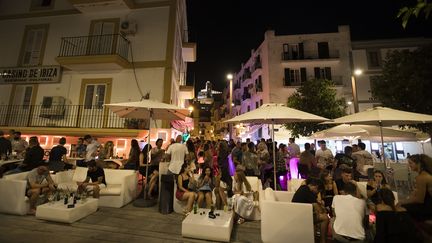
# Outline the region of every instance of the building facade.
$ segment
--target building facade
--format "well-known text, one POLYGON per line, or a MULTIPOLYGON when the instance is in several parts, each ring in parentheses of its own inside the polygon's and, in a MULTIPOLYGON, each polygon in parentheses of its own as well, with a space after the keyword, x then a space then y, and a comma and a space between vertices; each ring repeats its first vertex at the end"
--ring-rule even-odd
MULTIPOLYGON (((193 89, 186 88, 186 78, 187 62, 193 62, 196 58, 196 44, 188 42, 186 8, 186 0, 155 1, 137 0, 92 1, 88 0, 25 0, 19 1, 1 1, 0 6, 0 26, 4 30, 0 37, 1 42, 0 51, 5 58, 0 58, 0 130, 16 129, 24 134, 47 135, 50 144, 53 135, 77 137, 88 133, 99 137, 128 137, 139 138, 144 136, 142 130, 146 127, 145 122, 119 118, 102 105, 109 103, 136 101, 149 94, 150 98, 184 107, 184 100, 193 98, 193 89)), ((165 130, 164 138, 169 139, 171 135, 168 123, 160 123, 165 130)), ((152 138, 161 136, 152 134, 152 138)))

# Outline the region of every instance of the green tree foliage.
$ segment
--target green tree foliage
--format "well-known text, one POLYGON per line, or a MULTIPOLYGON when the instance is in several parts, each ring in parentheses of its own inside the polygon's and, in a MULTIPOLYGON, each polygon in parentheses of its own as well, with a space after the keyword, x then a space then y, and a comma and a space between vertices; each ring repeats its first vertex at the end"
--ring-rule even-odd
POLYGON ((398 14, 397 17, 402 19, 402 25, 405 29, 408 23, 408 22, 412 16, 415 16, 417 19, 420 15, 424 14, 424 18, 427 20, 432 10, 432 3, 431 3, 427 0, 417 0, 416 4, 412 6, 406 6, 400 9, 398 14))
MULTIPOLYGON (((400 51, 393 51, 389 53, 383 65, 382 75, 371 78, 372 93, 373 97, 380 101, 384 106, 407 111, 428 114, 432 114, 432 45, 430 45, 411 51, 406 50, 400 51)), ((432 136, 432 124, 421 124, 412 126, 432 136)))
MULTIPOLYGON (((336 97, 337 95, 334 84, 331 80, 319 79, 312 79, 303 83, 301 87, 297 89, 296 93, 289 97, 287 104, 290 107, 313 114, 331 119, 340 117, 345 115, 346 104, 345 99, 336 97)), ((320 125, 317 123, 291 123, 284 126, 289 129, 294 137, 305 136, 310 136, 312 133, 326 129, 330 126, 328 125, 320 125)))

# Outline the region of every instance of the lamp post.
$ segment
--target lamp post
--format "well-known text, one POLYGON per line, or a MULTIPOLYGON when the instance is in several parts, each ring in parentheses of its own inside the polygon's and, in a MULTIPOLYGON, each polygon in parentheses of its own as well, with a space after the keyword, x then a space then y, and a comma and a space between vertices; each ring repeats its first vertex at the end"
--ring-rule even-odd
POLYGON ((356 76, 358 76, 362 74, 362 70, 357 68, 351 76, 352 87, 353 99, 354 109, 354 113, 358 113, 359 111, 358 97, 357 92, 356 80, 356 76))
MULTIPOLYGON (((232 101, 233 89, 233 85, 232 83, 233 75, 228 73, 227 78, 229 81, 229 111, 230 117, 228 118, 231 118, 232 112, 232 101)), ((232 124, 229 124, 229 140, 233 139, 232 138, 232 124)))

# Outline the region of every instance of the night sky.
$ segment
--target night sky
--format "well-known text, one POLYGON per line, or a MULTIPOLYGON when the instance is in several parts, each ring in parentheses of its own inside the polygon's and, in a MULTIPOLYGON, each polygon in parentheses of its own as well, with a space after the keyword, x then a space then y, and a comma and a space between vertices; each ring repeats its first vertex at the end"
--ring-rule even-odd
POLYGON ((238 0, 187 0, 188 14, 189 36, 190 42, 197 42, 197 62, 188 64, 188 84, 192 85, 195 80, 195 87, 196 91, 202 88, 207 80, 211 81, 220 92, 226 84, 226 74, 230 72, 239 72, 241 64, 247 61, 252 49, 256 49, 263 40, 265 31, 269 29, 275 30, 277 35, 284 34, 292 34, 337 32, 337 25, 350 25, 352 40, 413 37, 432 37, 432 15, 428 20, 412 18, 405 31, 402 27, 401 20, 396 18, 400 6, 413 5, 417 0, 378 0, 346 1, 322 0, 317 1, 269 0, 254 1, 238 0))

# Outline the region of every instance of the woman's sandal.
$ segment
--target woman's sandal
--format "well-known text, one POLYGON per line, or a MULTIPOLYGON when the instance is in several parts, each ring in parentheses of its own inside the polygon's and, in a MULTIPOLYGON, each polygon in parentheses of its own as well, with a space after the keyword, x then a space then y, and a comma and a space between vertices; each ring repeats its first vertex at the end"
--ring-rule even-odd
POLYGON ((237 220, 237 224, 240 225, 244 223, 245 223, 245 219, 244 218, 240 218, 237 220))

